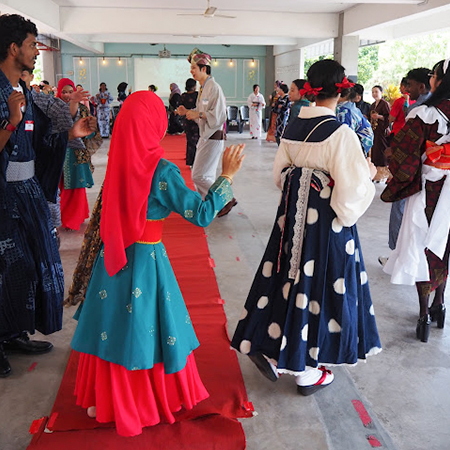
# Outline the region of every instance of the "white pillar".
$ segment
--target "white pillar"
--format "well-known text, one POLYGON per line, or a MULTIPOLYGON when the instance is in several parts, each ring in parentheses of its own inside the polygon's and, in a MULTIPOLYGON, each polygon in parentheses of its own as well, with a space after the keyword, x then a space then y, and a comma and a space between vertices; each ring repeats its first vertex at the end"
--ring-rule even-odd
POLYGON ((302 48, 300 50, 300 55, 299 66, 300 64, 299 71, 299 78, 302 79, 306 79, 305 74, 304 67, 305 69, 305 50, 306 49, 302 48))
POLYGON ((359 36, 343 36, 343 26, 344 14, 342 12, 339 18, 339 28, 338 37, 334 39, 334 59, 346 68, 346 75, 355 81, 357 80, 358 64, 359 36))
POLYGON ((54 86, 56 81, 55 76, 56 71, 55 70, 54 58, 53 51, 46 50, 41 52, 42 62, 42 78, 48 81, 50 85, 54 86))

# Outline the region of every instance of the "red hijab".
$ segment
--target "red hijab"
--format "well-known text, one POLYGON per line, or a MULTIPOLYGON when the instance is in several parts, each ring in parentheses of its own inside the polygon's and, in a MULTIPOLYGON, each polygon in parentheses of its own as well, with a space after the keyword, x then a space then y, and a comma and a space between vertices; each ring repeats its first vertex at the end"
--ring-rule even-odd
POLYGON ((67 78, 62 78, 58 83, 56 97, 61 98, 61 94, 62 90, 64 87, 69 85, 73 87, 74 91, 76 91, 76 88, 73 81, 67 78))
POLYGON ((167 127, 167 115, 165 107, 161 99, 151 91, 139 91, 130 95, 123 104, 115 122, 110 147, 109 156, 102 197, 102 211, 100 229, 101 238, 104 244, 105 256, 105 267, 110 276, 115 275, 127 262, 125 249, 138 240, 142 235, 146 221, 148 199, 155 170, 165 151, 159 144, 165 134, 167 127))

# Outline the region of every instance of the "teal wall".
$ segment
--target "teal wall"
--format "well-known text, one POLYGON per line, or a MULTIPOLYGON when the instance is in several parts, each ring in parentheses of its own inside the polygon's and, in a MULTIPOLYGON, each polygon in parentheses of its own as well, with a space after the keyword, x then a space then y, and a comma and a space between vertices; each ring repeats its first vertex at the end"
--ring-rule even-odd
MULTIPOLYGON (((100 82, 105 82, 114 97, 117 96, 117 85, 124 80, 134 89, 144 89, 150 84, 157 84, 151 79, 147 80, 144 72, 135 74, 135 67, 146 68, 151 73, 158 69, 162 64, 162 59, 158 57, 158 52, 163 49, 164 45, 136 44, 105 44, 105 51, 103 55, 96 55, 63 40, 61 44, 62 72, 58 79, 62 76, 71 78, 76 84, 80 84, 92 93, 96 93, 100 82)), ((252 91, 253 84, 261 84, 261 93, 265 91, 266 46, 243 46, 199 45, 200 49, 212 55, 212 75, 221 86, 227 99, 227 105, 238 105, 246 103, 247 97, 252 91), (234 65, 229 65, 231 59, 234 65)), ((158 86, 158 93, 166 104, 169 92, 168 87, 171 82, 177 82, 183 91, 185 79, 191 77, 189 70, 190 66, 186 59, 188 55, 193 49, 193 45, 166 45, 166 49, 172 54, 171 58, 164 60, 165 73, 171 73, 170 69, 173 65, 173 72, 178 78, 172 80, 170 75, 157 74, 165 80, 158 86)))

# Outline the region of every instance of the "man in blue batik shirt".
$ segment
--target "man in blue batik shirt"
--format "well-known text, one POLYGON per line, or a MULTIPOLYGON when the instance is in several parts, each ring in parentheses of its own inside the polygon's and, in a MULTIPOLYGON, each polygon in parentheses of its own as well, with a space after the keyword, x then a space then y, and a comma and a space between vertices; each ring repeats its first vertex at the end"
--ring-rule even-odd
POLYGON ((86 118, 79 121, 67 132, 50 135, 49 119, 34 106, 31 94, 20 77, 24 69, 33 70, 38 53, 36 38, 38 33, 35 25, 20 15, 0 15, 0 377, 7 377, 12 372, 7 353, 18 352, 32 354, 46 353, 52 349, 51 342, 30 340, 28 334, 34 334, 36 329, 46 335, 61 329, 64 288, 63 272, 46 198, 50 200, 55 197, 68 139, 89 135, 95 127, 95 119, 86 118))

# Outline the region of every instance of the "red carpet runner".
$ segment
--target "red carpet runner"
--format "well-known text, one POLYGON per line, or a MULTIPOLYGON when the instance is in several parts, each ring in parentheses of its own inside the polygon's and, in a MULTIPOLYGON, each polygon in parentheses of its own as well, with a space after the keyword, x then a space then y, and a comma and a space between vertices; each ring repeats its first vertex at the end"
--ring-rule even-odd
MULTIPOLYGON (((226 329, 226 318, 223 308, 203 228, 195 227, 173 213, 165 222, 163 240, 194 325, 200 344, 195 354, 200 375, 211 397, 198 404, 192 411, 182 411, 177 414, 177 421, 174 425, 163 424, 146 428, 142 435, 130 438, 118 437, 113 424, 100 424, 87 416, 85 410, 75 405, 74 389, 78 355, 72 352, 50 416, 34 422, 30 431, 35 433, 28 450, 85 450, 105 448, 109 450, 147 449, 156 450, 201 450, 205 449, 230 450, 245 450, 245 438, 241 424, 235 419, 252 416, 236 354, 231 348, 226 329), (45 427, 53 433, 44 432, 45 427)), ((167 136, 163 142, 167 158, 179 166, 188 186, 193 188, 189 169, 185 164, 185 136, 167 136)))

